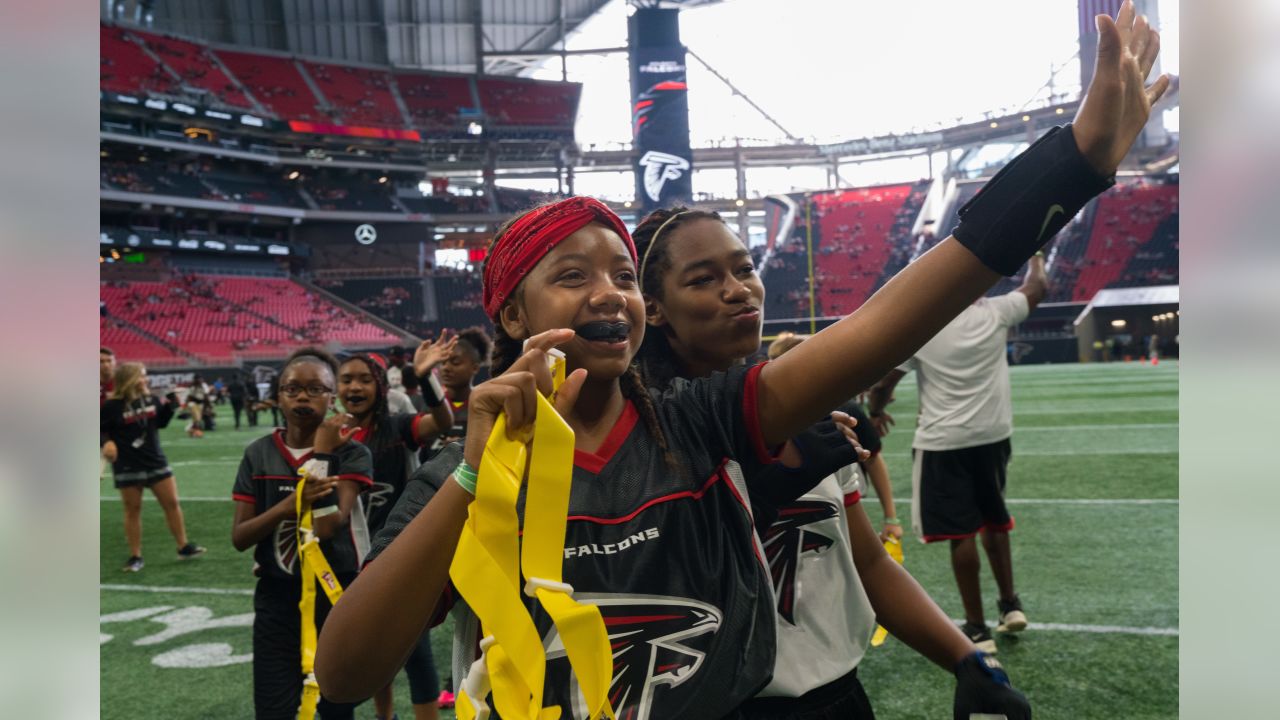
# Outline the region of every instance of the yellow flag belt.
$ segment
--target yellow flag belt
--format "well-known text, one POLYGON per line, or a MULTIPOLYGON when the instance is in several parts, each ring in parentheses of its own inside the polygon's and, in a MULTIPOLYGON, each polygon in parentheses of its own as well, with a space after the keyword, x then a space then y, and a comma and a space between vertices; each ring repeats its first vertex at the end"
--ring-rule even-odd
MULTIPOLYGON (((481 653, 458 690, 456 711, 460 720, 487 720, 491 711, 486 699, 491 693, 493 706, 504 720, 554 720, 560 717, 559 707, 543 707, 546 658, 541 637, 519 593, 535 598, 556 626, 591 717, 615 717, 607 696, 612 677, 612 652, 599 607, 574 601, 572 587, 562 581, 563 552, 573 464, 574 434, 547 399, 540 394, 534 427, 509 440, 505 414, 499 416, 488 439, 478 473, 475 500, 471 503, 449 573, 454 585, 482 623, 481 653), (522 543, 516 500, 527 473, 522 543)), ((565 379, 564 356, 551 350, 553 385, 557 390, 565 379)))
POLYGON ((300 477, 295 494, 295 508, 298 519, 296 530, 302 589, 299 607, 301 618, 301 668, 304 679, 302 696, 296 720, 313 720, 321 691, 314 675, 314 663, 317 635, 315 620, 316 586, 318 579, 331 604, 336 604, 342 594, 342 587, 324 555, 312 530, 313 516, 310 504, 304 501, 305 484, 310 477, 305 466, 299 469, 300 477))

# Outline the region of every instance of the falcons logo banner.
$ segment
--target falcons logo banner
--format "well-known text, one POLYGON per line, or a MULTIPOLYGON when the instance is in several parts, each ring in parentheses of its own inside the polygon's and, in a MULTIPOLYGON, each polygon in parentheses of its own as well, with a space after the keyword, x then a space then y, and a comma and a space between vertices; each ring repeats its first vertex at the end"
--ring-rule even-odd
POLYGON ((834 544, 833 539, 805 527, 838 516, 838 508, 829 501, 801 501, 781 508, 779 518, 766 532, 763 542, 766 558, 770 568, 777 605, 778 614, 789 623, 795 625, 795 607, 800 591, 797 572, 801 558, 806 553, 821 553, 834 544))
POLYGON ((628 20, 632 102, 631 112, 635 159, 636 192, 645 213, 657 208, 690 203, 692 196, 692 154, 690 149, 685 51, 679 37, 677 9, 637 8, 628 20))
MULTIPOLYGON (((575 599, 600 606, 613 651, 614 667, 609 699, 618 720, 661 720, 651 713, 661 693, 671 692, 692 678, 702 666, 715 634, 721 627, 723 616, 719 608, 687 598, 639 595, 580 594, 575 599)), ((549 688, 568 684, 572 705, 567 715, 575 720, 587 720, 588 711, 556 629, 553 625, 544 641, 548 663, 547 676, 549 688)))

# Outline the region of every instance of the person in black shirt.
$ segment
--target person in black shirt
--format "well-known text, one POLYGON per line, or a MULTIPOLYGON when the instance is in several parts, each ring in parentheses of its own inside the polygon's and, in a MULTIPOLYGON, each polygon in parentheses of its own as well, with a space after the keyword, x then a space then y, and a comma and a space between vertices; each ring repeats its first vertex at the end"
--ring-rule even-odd
MULTIPOLYGON (((344 413, 324 418, 333 405, 336 362, 327 352, 305 347, 292 354, 280 375, 278 403, 287 425, 247 446, 233 486, 234 512, 231 543, 239 552, 254 548, 255 572, 259 577, 254 596, 253 665, 255 717, 259 720, 291 720, 296 717, 303 686, 300 650, 300 573, 296 533, 296 488, 300 469, 311 473, 304 492, 313 509, 315 537, 340 584, 346 587, 353 579, 368 547, 367 527, 360 495, 372 485, 371 455, 367 447, 352 439, 354 418, 344 413)), ((354 705, 331 703, 323 693, 317 710, 323 720, 352 718, 354 705)), ((331 606, 318 584, 314 620, 322 628, 331 606)))
MULTIPOLYGON (((410 475, 418 466, 417 452, 439 434, 439 427, 449 427, 452 419, 447 403, 438 402, 432 412, 416 414, 388 412, 386 362, 380 355, 371 354, 354 354, 341 363, 337 378, 337 394, 343 408, 351 414, 358 429, 352 437, 369 447, 373 457, 373 484, 369 496, 368 526, 371 537, 382 528, 391 510, 403 492, 410 475)), ((431 651, 429 631, 423 633, 405 663, 415 718, 419 720, 432 720, 438 717, 439 680, 431 651)), ((378 718, 390 718, 394 715, 392 685, 388 684, 374 695, 375 710, 378 718)), ((402 377, 406 384, 420 373, 431 372, 427 366, 435 359, 428 349, 415 354, 415 368, 404 370, 402 377)))
POLYGON ((100 406, 100 433, 103 455, 112 463, 115 487, 119 490, 123 502, 125 535, 131 554, 122 570, 136 573, 144 567, 141 546, 141 509, 143 488, 150 488, 163 510, 169 530, 177 543, 179 559, 188 559, 204 553, 206 549, 188 540, 175 479, 159 442, 158 430, 167 426, 175 411, 176 398, 172 395, 159 400, 150 393, 145 367, 140 363, 123 363, 114 372, 111 395, 100 406))
POLYGON ((456 342, 448 356, 440 366, 439 377, 453 415, 453 424, 449 430, 437 438, 430 448, 420 453, 424 461, 452 442, 460 441, 465 435, 467 426, 468 402, 476 376, 489 364, 492 347, 492 339, 481 327, 469 327, 456 334, 456 342))
MULTIPOLYGON (((814 466, 809 441, 796 438, 779 452, 784 464, 794 469, 764 475, 775 488, 749 484, 753 497, 781 500, 780 514, 762 534, 778 600, 778 652, 772 682, 739 710, 745 717, 760 720, 783 717, 789 720, 868 719, 875 717, 856 670, 866 651, 877 620, 910 645, 948 671, 977 650, 904 569, 889 558, 863 510, 859 477, 851 467, 821 471, 815 484, 793 480, 814 466), (803 493, 786 497, 782 489, 799 485, 803 493)), ((765 291, 747 249, 716 212, 680 207, 653 211, 638 223, 634 234, 637 250, 646 260, 640 281, 646 304, 648 328, 639 355, 648 379, 663 378, 662 390, 677 378, 699 377, 725 371, 759 352, 765 291)))
POLYGON ((241 425, 241 413, 245 410, 246 392, 246 384, 243 378, 234 375, 226 390, 226 395, 230 402, 232 409, 235 429, 240 429, 241 425))

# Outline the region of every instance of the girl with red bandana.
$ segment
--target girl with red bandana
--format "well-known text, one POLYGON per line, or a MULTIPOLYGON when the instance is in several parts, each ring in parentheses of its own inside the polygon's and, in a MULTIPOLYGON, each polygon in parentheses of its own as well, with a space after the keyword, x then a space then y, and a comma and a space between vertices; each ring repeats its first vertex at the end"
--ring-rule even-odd
MULTIPOLYGON (((663 394, 648 394, 632 362, 644 336, 645 308, 637 279, 638 258, 628 232, 616 215, 593 199, 573 198, 525 213, 497 232, 484 273, 483 303, 496 328, 494 379, 474 388, 464 447, 451 446, 421 470, 429 501, 351 586, 319 640, 316 669, 320 685, 335 698, 356 699, 385 682, 447 595, 449 569, 474 493, 474 473, 499 414, 513 432, 532 426, 537 394, 553 391, 547 352, 563 350, 570 373, 554 396, 554 408, 574 431, 575 454, 562 576, 578 600, 599 606, 613 643, 614 675, 608 698, 618 716, 630 718, 726 718, 770 681, 775 649, 773 598, 752 522, 753 509, 743 481, 774 462, 773 450, 895 367, 1005 274, 1011 274, 1109 181, 1168 82, 1143 88, 1158 46, 1126 0, 1118 23, 1101 19, 1097 76, 1073 126, 1053 130, 983 189, 955 233, 901 272, 855 312, 773 362, 676 382, 663 394)), ((956 717, 995 712, 1020 720, 1031 714, 998 667, 982 662, 956 667, 962 687, 981 688, 977 695, 957 693, 956 717)), ((579 698, 565 660, 550 651, 544 705, 561 707, 561 717, 580 717, 579 698)), ((560 647, 545 610, 533 605, 529 610, 547 648, 560 647)))

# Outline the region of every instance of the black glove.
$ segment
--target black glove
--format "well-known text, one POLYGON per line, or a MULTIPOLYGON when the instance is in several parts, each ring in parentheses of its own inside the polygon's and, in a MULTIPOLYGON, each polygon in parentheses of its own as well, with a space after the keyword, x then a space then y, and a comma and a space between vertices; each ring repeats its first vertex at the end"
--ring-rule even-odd
POLYGON ((800 452, 802 459, 802 465, 792 471, 814 477, 815 481, 811 487, 838 470, 858 461, 857 453, 848 438, 832 419, 828 417, 792 438, 792 442, 800 452))
POLYGON ((756 528, 762 534, 777 518, 777 509, 798 499, 836 471, 857 461, 857 453, 845 435, 832 419, 826 418, 790 439, 802 457, 801 467, 791 469, 778 462, 761 470, 748 485, 756 512, 756 528))
POLYGON ((956 665, 955 672, 957 683, 954 701, 954 720, 969 720, 975 714, 985 720, 999 718, 1007 720, 1031 720, 1031 708, 1025 696, 1011 686, 1008 676, 995 658, 979 651, 968 656, 956 665))

